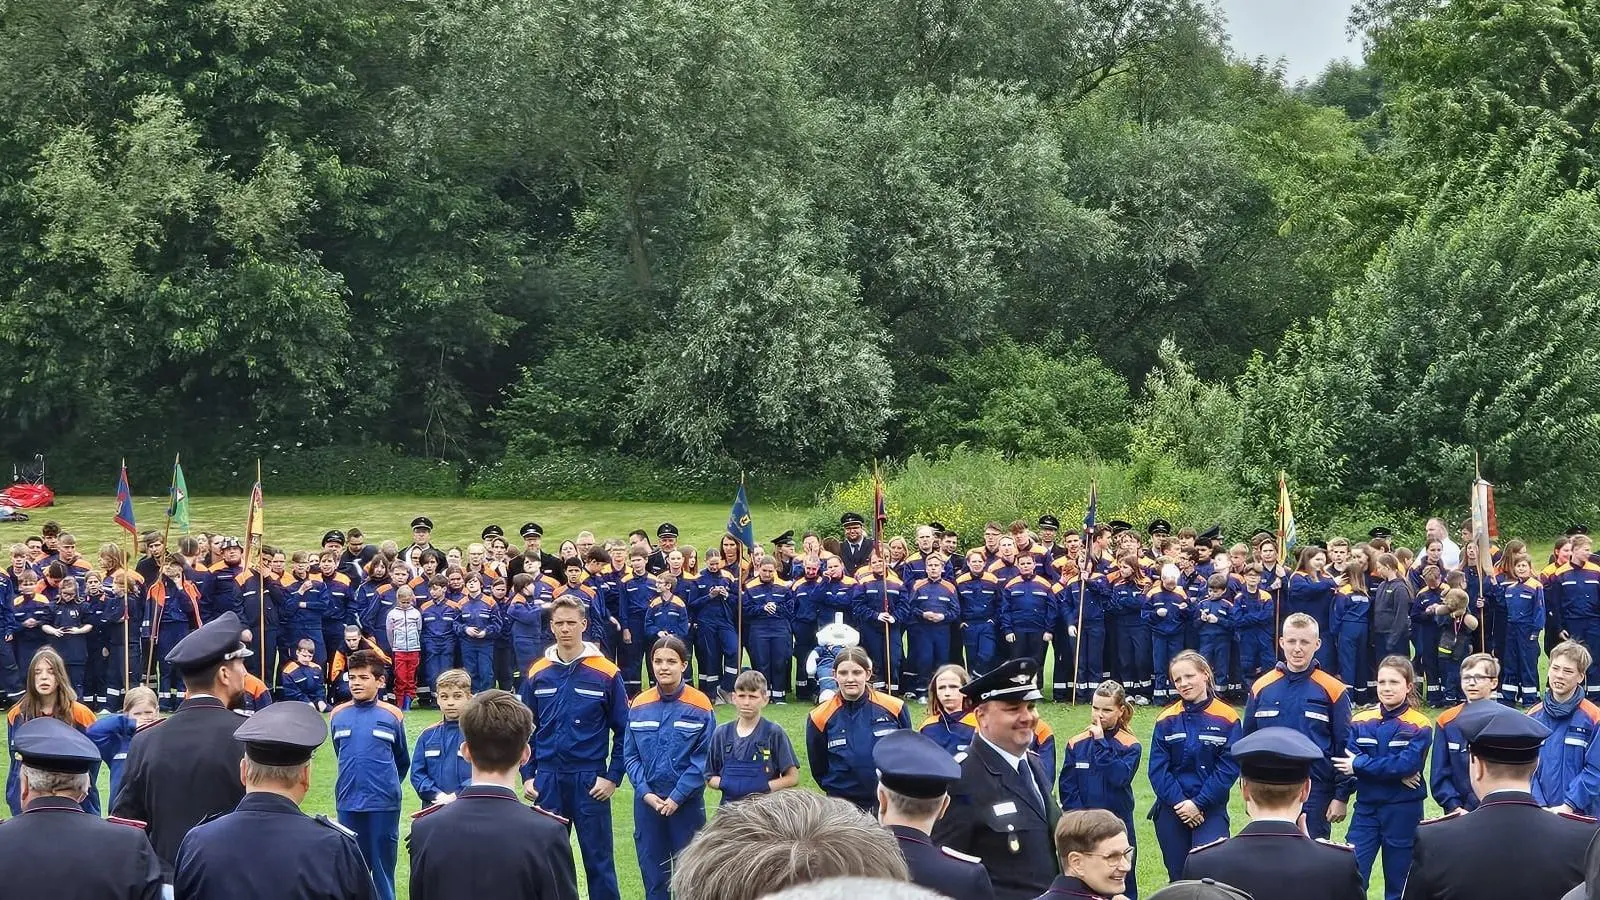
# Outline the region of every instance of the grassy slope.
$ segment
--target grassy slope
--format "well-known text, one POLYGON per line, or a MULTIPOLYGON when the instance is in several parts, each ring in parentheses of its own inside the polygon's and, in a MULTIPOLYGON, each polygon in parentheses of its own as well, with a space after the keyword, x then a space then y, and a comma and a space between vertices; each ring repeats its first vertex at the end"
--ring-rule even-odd
MULTIPOLYGON (((275 498, 267 497, 267 540, 290 549, 315 547, 325 529, 359 525, 374 544, 387 537, 404 543, 409 540, 408 522, 414 515, 427 514, 436 522, 435 546, 447 547, 476 540, 483 525, 494 521, 511 533, 527 520, 543 524, 549 550, 581 528, 591 528, 602 540, 641 527, 653 532, 658 522, 671 520, 680 528, 684 542, 702 549, 717 540, 727 519, 726 506, 700 504, 558 503, 393 497, 275 498)), ((90 553, 101 541, 127 539, 111 522, 115 502, 109 497, 65 497, 52 509, 35 511, 33 523, 0 525, 0 543, 10 544, 36 532, 43 520, 55 518, 79 537, 80 546, 90 553)), ((616 867, 624 898, 643 896, 632 839, 632 791, 625 784, 614 800, 616 867)), ((1154 800, 1147 779, 1142 776, 1135 781, 1138 814, 1139 878, 1146 891, 1166 881, 1152 826, 1142 817, 1154 800)), ((193 527, 235 533, 241 530, 245 507, 243 498, 194 498, 191 515, 193 527)), ((318 756, 313 790, 305 805, 309 811, 333 813, 334 758, 326 745, 318 756)), ((815 787, 805 767, 804 736, 805 706, 770 707, 767 714, 787 730, 802 760, 802 784, 815 787)), ((752 510, 760 540, 802 523, 805 511, 758 506, 752 510)), ((1041 711, 1061 740, 1083 729, 1088 710, 1045 703, 1041 711)), ((136 500, 136 517, 144 527, 160 527, 165 499, 136 500)), ((1133 728, 1147 746, 1157 711, 1143 707, 1136 718, 1133 728)), ((438 714, 420 711, 409 714, 406 728, 412 741, 438 714)), ((408 873, 403 850, 398 877, 399 896, 405 896, 408 873)), ((1236 792, 1231 820, 1236 830, 1246 819, 1236 792)), ((1370 896, 1381 897, 1381 866, 1374 876, 1370 896)), ((719 720, 726 721, 732 714, 730 707, 719 707, 719 720)), ((407 817, 418 808, 408 789, 407 817)), ((11 761, 7 751, 0 771, 11 761)), ((1430 800, 1428 815, 1438 814, 1430 800)), ((715 807, 714 793, 707 804, 715 807)))

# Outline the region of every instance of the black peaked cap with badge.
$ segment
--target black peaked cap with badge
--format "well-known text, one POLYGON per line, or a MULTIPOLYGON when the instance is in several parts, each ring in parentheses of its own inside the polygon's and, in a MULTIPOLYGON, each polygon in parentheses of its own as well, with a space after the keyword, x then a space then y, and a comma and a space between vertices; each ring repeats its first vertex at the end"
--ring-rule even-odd
POLYGON ((230 660, 250 657, 254 654, 244 644, 241 639, 244 628, 236 613, 229 611, 190 633, 169 651, 165 659, 182 673, 201 672, 208 668, 230 660))
POLYGON ((1039 517, 1038 522, 1038 527, 1042 530, 1054 530, 1059 531, 1060 527, 1059 519, 1055 515, 1045 514, 1039 517))
POLYGON ((434 527, 433 521, 428 516, 418 516, 413 519, 410 526, 412 530, 421 529, 432 531, 434 527))
POLYGON ((1033 659, 1024 657, 1005 661, 989 672, 975 678, 962 688, 962 693, 975 704, 994 700, 1005 701, 1035 701, 1043 698, 1037 684, 1038 665, 1033 659))
POLYGON ((98 750, 90 739, 75 728, 52 717, 40 717, 25 722, 15 728, 12 745, 13 755, 26 767, 41 771, 65 774, 88 774, 101 760, 98 750))
POLYGON ((794 530, 787 530, 770 541, 775 546, 794 546, 794 530))
POLYGON ((307 703, 286 702, 271 704, 246 720, 234 733, 235 738, 243 743, 246 756, 258 764, 269 766, 298 766, 310 761, 316 750, 327 740, 328 730, 322 716, 307 703))

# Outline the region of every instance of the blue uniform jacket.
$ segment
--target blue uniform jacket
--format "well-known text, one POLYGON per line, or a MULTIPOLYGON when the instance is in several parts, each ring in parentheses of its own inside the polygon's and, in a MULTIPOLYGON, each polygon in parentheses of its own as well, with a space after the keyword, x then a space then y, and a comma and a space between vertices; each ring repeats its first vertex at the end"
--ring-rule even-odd
POLYGON ((1445 813, 1463 809, 1471 811, 1478 807, 1479 801, 1470 782, 1470 769, 1467 743, 1456 720, 1467 704, 1460 704, 1441 713, 1436 721, 1431 754, 1430 785, 1433 798, 1445 813))
POLYGON ((532 710, 536 726, 530 741, 533 753, 522 773, 524 780, 531 779, 540 768, 560 773, 599 772, 613 784, 621 784, 623 769, 623 743, 628 721, 628 700, 620 670, 590 645, 572 662, 562 662, 554 645, 529 670, 520 689, 521 700, 532 710), (607 742, 607 731, 614 737, 607 742))
POLYGON ((1169 635, 1180 634, 1191 615, 1191 608, 1188 595, 1180 591, 1167 591, 1158 583, 1147 592, 1143 608, 1143 617, 1155 634, 1169 635), (1167 613, 1166 617, 1159 614, 1163 608, 1167 613))
POLYGON ((325 688, 322 669, 315 665, 303 666, 294 660, 284 665, 279 682, 284 700, 305 702, 315 704, 325 698, 325 688))
POLYGON ((881 630, 878 616, 886 610, 894 617, 896 625, 904 625, 909 617, 909 595, 902 580, 890 571, 881 576, 864 573, 855 581, 852 610, 856 627, 863 630, 870 628, 881 630))
POLYGON ((963 573, 956 578, 955 582, 960 608, 960 619, 965 624, 985 623, 993 621, 998 613, 1000 591, 1003 587, 997 579, 987 573, 974 575, 969 571, 963 573))
POLYGON ((1120 628, 1140 628, 1145 626, 1143 611, 1147 587, 1134 580, 1118 580, 1113 586, 1108 608, 1120 628))
POLYGON ((355 590, 348 577, 343 573, 336 571, 331 575, 326 577, 317 572, 311 574, 312 579, 324 585, 324 605, 322 613, 323 628, 333 627, 356 623, 357 613, 352 607, 355 590))
POLYGON ((421 637, 424 645, 454 644, 455 636, 455 622, 459 611, 458 607, 440 597, 431 599, 418 606, 422 622, 421 637))
MULTIPOLYGON (((1082 610, 1082 624, 1085 629, 1103 628, 1110 603, 1112 591, 1110 583, 1104 575, 1094 574, 1082 583, 1086 588, 1087 601, 1082 610)), ((1061 626, 1077 627, 1079 622, 1080 592, 1080 579, 1075 576, 1065 581, 1058 582, 1058 613, 1061 626)))
POLYGON ((398 811, 402 805, 401 785, 410 765, 409 747, 404 728, 404 715, 396 706, 380 701, 357 702, 351 701, 336 707, 330 718, 331 739, 339 763, 335 789, 336 809, 348 812, 398 811))
POLYGON ((1168 810, 1185 800, 1191 800, 1203 811, 1216 810, 1226 805, 1233 785, 1239 775, 1239 769, 1229 750, 1241 735, 1240 718, 1231 706, 1212 696, 1193 704, 1180 700, 1159 713, 1152 735, 1152 746, 1148 774, 1156 799, 1150 815, 1153 819, 1158 809, 1168 810))
POLYGON ((789 635, 791 630, 791 623, 794 618, 794 597, 787 584, 779 579, 765 584, 758 579, 753 579, 744 586, 743 595, 744 623, 750 634, 776 634, 789 635), (774 605, 775 611, 768 613, 765 607, 769 603, 774 605))
POLYGON ((1314 660, 1304 672, 1291 672, 1282 662, 1256 680, 1252 686, 1243 716, 1243 733, 1248 734, 1261 728, 1277 726, 1288 727, 1305 735, 1323 751, 1325 758, 1314 764, 1311 775, 1314 786, 1330 787, 1342 779, 1329 761, 1334 754, 1342 756, 1349 741, 1349 731, 1352 714, 1351 702, 1347 686, 1337 678, 1321 670, 1314 660))
POLYGON ((1102 808, 1111 811, 1126 823, 1131 823, 1134 811, 1133 781, 1141 762, 1142 748, 1135 736, 1124 727, 1095 740, 1087 729, 1067 740, 1059 781, 1059 794, 1063 810, 1102 808))
POLYGON ((857 700, 849 701, 838 695, 813 710, 807 718, 806 742, 811 771, 818 786, 828 795, 863 800, 874 797, 877 785, 877 771, 872 759, 874 746, 879 738, 896 730, 911 728, 906 706, 901 700, 884 693, 870 690, 857 700))
POLYGON ((736 582, 726 570, 714 573, 705 569, 694 582, 689 601, 693 620, 697 623, 712 625, 732 624, 736 621, 734 601, 736 582))
POLYGON ((1394 709, 1377 708, 1364 710, 1353 715, 1348 749, 1355 753, 1354 779, 1341 785, 1336 794, 1337 799, 1346 800, 1353 788, 1359 804, 1381 804, 1424 800, 1428 791, 1422 782, 1413 787, 1404 784, 1405 778, 1422 774, 1432 741, 1432 725, 1425 715, 1406 704, 1394 709))
POLYGON ((653 637, 664 632, 686 640, 689 632, 690 624, 688 609, 686 603, 677 596, 663 597, 652 600, 645 619, 645 631, 653 637))
POLYGON ((538 601, 542 599, 548 602, 548 597, 535 596, 531 597, 522 592, 511 598, 506 606, 505 615, 507 626, 514 643, 523 644, 541 645, 546 642, 545 611, 538 601))
POLYGON ((305 580, 291 580, 285 585, 284 600, 290 613, 290 627, 300 633, 321 635, 323 616, 326 605, 326 585, 319 580, 309 577, 305 580), (300 593, 302 585, 309 585, 304 594, 300 593))
POLYGON ((85 729, 85 733, 94 743, 109 772, 109 792, 107 796, 113 799, 118 795, 122 773, 133 737, 137 730, 137 725, 132 716, 121 714, 103 715, 85 729))
POLYGON ((1561 618, 1564 623, 1600 619, 1600 565, 1590 558, 1580 567, 1570 563, 1557 570, 1553 580, 1559 585, 1561 604, 1561 618))
POLYGON ((460 639, 479 642, 491 642, 500 634, 501 624, 501 616, 496 602, 485 594, 476 598, 465 600, 457 611, 455 621, 455 631, 460 639), (470 637, 465 630, 469 627, 483 629, 485 633, 483 637, 470 637))
POLYGON ((440 793, 454 794, 471 782, 471 766, 461 754, 462 738, 459 722, 442 720, 423 729, 417 738, 410 765, 410 781, 416 793, 425 805, 434 803, 440 793))
POLYGON ((1555 806, 1565 803, 1578 813, 1587 815, 1600 808, 1600 749, 1600 706, 1586 699, 1580 700, 1572 712, 1560 718, 1549 708, 1548 697, 1530 709, 1529 714, 1550 729, 1551 733, 1542 747, 1532 786, 1533 799, 1541 806, 1555 806))
POLYGON ((1332 610, 1331 627, 1334 632, 1368 629, 1370 623, 1370 597, 1364 592, 1358 592, 1350 585, 1346 584, 1338 586, 1332 610))
POLYGON ((699 800, 706 784, 708 760, 712 737, 717 726, 712 704, 705 694, 692 686, 683 686, 675 696, 664 696, 655 687, 639 694, 629 712, 628 728, 624 744, 624 758, 627 775, 639 797, 650 792, 680 805, 699 800))
POLYGON ((1214 599, 1207 597, 1198 601, 1195 606, 1195 617, 1201 636, 1225 636, 1234 632, 1234 605, 1225 595, 1220 598, 1214 599), (1200 621, 1201 615, 1213 615, 1219 620, 1215 623, 1200 621))
POLYGON ((976 731, 976 722, 971 713, 966 711, 960 711, 955 713, 939 713, 927 716, 918 727, 918 731, 933 740, 952 755, 968 751, 976 731))
POLYGON ((810 625, 817 622, 822 597, 829 585, 829 581, 821 575, 813 579, 805 578, 802 570, 789 584, 794 597, 794 622, 810 625))
POLYGON ((1002 591, 1000 601, 999 626, 1001 635, 1023 633, 1041 633, 1053 630, 1058 616, 1058 593, 1054 585, 1040 575, 1036 574, 1027 580, 1018 576, 1007 581, 1002 591))
POLYGON ((1331 609, 1336 583, 1324 573, 1307 574, 1297 571, 1290 575, 1282 609, 1284 618, 1296 612, 1310 614, 1325 630, 1330 620, 1331 609))
POLYGON ((622 576, 617 588, 620 598, 618 602, 619 621, 625 623, 642 623, 646 614, 650 600, 657 596, 659 591, 654 577, 648 574, 637 576, 630 573, 622 576))
POLYGON ((364 634, 374 637, 383 651, 389 654, 392 650, 387 635, 387 615, 396 606, 396 591, 388 582, 380 583, 367 581, 358 587, 353 599, 357 620, 364 634))
POLYGON ((1234 619, 1236 632, 1266 631, 1270 634, 1276 627, 1276 611, 1272 593, 1259 588, 1253 594, 1247 589, 1243 590, 1235 604, 1234 619))
POLYGON ((954 585, 946 580, 930 581, 925 578, 913 585, 908 601, 908 623, 912 625, 947 629, 960 618, 960 609, 954 585), (936 613, 944 615, 942 621, 934 624, 923 617, 923 613, 936 613))
POLYGON ((1537 578, 1531 577, 1525 581, 1504 578, 1497 586, 1497 592, 1501 605, 1506 609, 1507 624, 1534 629, 1543 628, 1545 620, 1545 603, 1543 587, 1537 578))

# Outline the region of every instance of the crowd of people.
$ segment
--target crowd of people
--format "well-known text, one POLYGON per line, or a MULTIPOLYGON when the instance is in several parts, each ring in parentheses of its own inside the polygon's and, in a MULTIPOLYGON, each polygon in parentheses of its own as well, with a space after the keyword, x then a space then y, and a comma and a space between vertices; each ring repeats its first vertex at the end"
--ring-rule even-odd
MULTIPOLYGON (((875 545, 859 515, 846 514, 838 536, 780 534, 770 552, 727 537, 702 556, 668 524, 603 543, 585 531, 547 555, 538 523, 522 526, 523 553, 512 557, 497 525, 464 548, 435 548, 428 517, 413 519, 411 544, 369 543, 358 529, 327 532, 318 552, 260 547, 260 563, 246 567, 241 542, 224 534, 184 536, 173 553, 151 532, 137 562, 107 544, 92 565, 58 527, 16 546, 0 587, 0 679, 12 703, 7 734, 20 752, 41 727, 46 745, 78 747, 65 772, 24 762, 9 768, 7 799, 18 822, 65 799, 98 813, 92 771, 111 766, 110 813, 147 831, 162 877, 184 896, 303 896, 268 876, 254 895, 220 879, 257 863, 261 839, 318 849, 319 896, 393 896, 402 794, 408 784, 426 806, 411 829, 412 896, 469 896, 435 861, 494 848, 475 836, 501 822, 497 800, 525 798, 510 833, 545 835, 499 851, 536 894, 577 895, 568 829, 577 837, 590 898, 618 898, 610 799, 624 780, 633 786, 634 835, 646 897, 686 896, 695 846, 716 834, 728 811, 707 826, 706 787, 735 809, 773 804, 798 782, 800 761, 786 732, 762 714, 767 704, 806 701, 805 760, 822 794, 885 826, 912 879, 948 896, 1026 900, 1051 891, 1136 899, 1134 782, 1142 770, 1156 799, 1149 813, 1168 879, 1216 878, 1258 897, 1282 896, 1301 865, 1337 898, 1362 896, 1381 852, 1386 897, 1472 896, 1444 889, 1462 870, 1440 863, 1470 840, 1429 841, 1422 806, 1430 793, 1451 822, 1484 823, 1513 806, 1540 814, 1519 827, 1564 854, 1549 890, 1578 886, 1600 799, 1600 709, 1590 640, 1600 637, 1600 573, 1585 529, 1575 528, 1537 565, 1519 540, 1480 553, 1434 519, 1415 554, 1376 528, 1359 544, 1337 537, 1300 548, 1290 569, 1267 534, 1228 547, 1218 532, 1113 522, 1062 536, 1056 518, 991 526, 972 549, 936 522, 875 545), (328 738, 335 749, 337 822, 300 819, 312 752, 328 738), (1037 711, 1046 696, 1090 705, 1089 727, 1060 741, 1037 711), (1130 727, 1137 704, 1162 704, 1146 754, 1130 727), (404 713, 414 702, 438 707, 440 720, 409 742, 404 713), (1240 779, 1251 822, 1231 841, 1228 803, 1240 779), (1542 633, 1549 649, 1548 685, 1536 674, 1542 633), (1347 818, 1350 848, 1322 843, 1347 818), (737 715, 718 725, 717 705, 732 704, 737 715)), ((1473 885, 1510 884, 1487 870, 1473 885)), ((500 878, 487 857, 475 875, 500 878)))

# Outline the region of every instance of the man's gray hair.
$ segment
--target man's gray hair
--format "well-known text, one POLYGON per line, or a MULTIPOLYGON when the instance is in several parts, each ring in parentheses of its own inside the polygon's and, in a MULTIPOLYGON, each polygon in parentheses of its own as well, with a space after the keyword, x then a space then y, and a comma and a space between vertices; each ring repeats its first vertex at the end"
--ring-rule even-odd
POLYGON ((791 887, 768 896, 767 900, 862 900, 867 897, 873 900, 942 900, 942 895, 915 884, 882 879, 858 877, 837 877, 791 887))
POLYGON ((38 795, 63 796, 79 799, 89 792, 89 775, 85 773, 71 774, 49 771, 23 766, 21 774, 31 793, 38 795))
POLYGON ((245 757, 244 781, 246 785, 252 787, 292 787, 298 784, 304 771, 311 765, 310 761, 301 764, 288 766, 265 765, 245 757))
POLYGON ((886 796, 888 810, 904 818, 918 821, 937 818, 944 804, 946 795, 933 798, 922 798, 912 797, 895 791, 880 783, 880 787, 886 796))
POLYGON ((792 886, 837 877, 855 877, 905 882, 910 876, 894 835, 849 802, 808 791, 793 789, 751 797, 723 808, 677 858, 672 879, 674 900, 755 900, 792 886))

